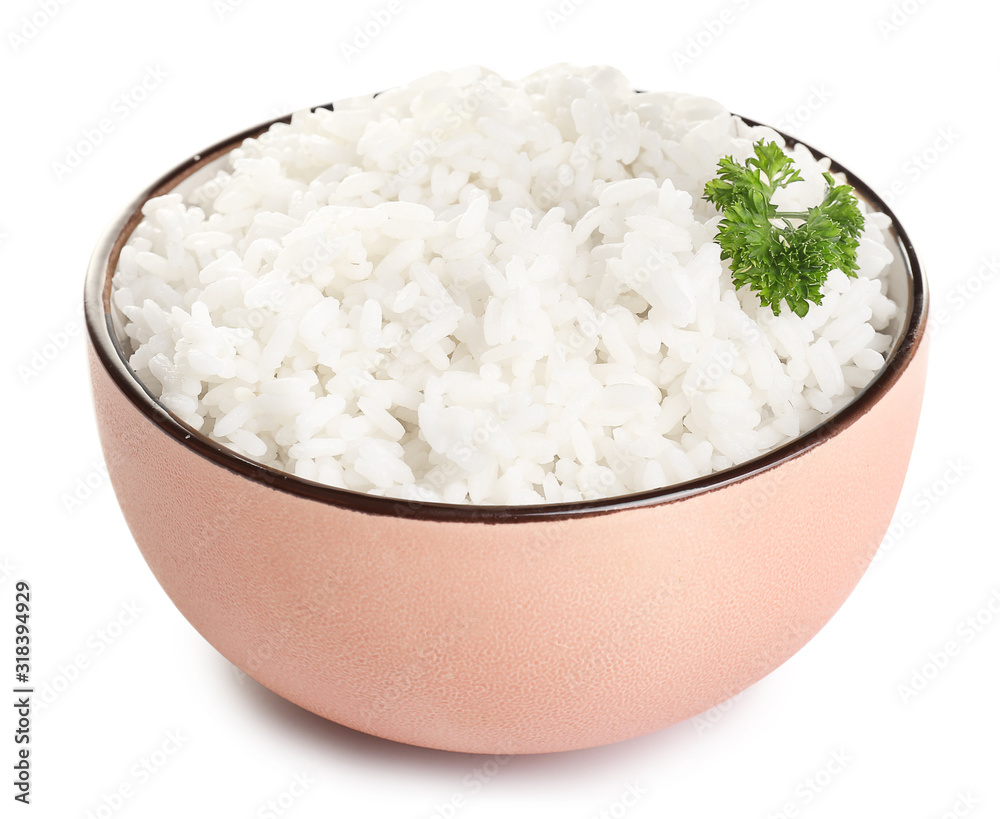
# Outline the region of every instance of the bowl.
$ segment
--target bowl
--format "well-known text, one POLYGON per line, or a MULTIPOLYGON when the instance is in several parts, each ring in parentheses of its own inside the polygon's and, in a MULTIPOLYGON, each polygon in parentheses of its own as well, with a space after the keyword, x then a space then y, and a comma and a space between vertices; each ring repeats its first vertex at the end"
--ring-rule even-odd
POLYGON ((889 292, 904 307, 897 319, 896 340, 882 371, 850 404, 805 435, 759 458, 701 479, 655 491, 576 503, 510 507, 406 502, 323 486, 248 461, 181 423, 155 400, 128 366, 109 304, 112 273, 146 199, 203 181, 236 145, 268 128, 275 119, 228 138, 182 163, 138 196, 108 229, 90 262, 85 295, 89 362, 98 428, 112 484, 135 541, 160 584, 185 617, 224 657, 278 695, 337 723, 394 741, 453 751, 506 754, 552 752, 603 745, 645 734, 702 713, 761 679, 800 649, 843 604, 875 554, 898 502, 918 422, 927 361, 927 287, 910 240, 883 200, 849 171, 833 163, 870 205, 891 216, 895 260, 889 292))

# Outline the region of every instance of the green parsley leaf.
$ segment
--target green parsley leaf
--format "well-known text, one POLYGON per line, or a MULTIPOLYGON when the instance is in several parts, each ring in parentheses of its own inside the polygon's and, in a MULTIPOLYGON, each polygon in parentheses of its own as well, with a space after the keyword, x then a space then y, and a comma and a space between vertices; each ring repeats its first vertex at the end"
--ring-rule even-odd
POLYGON ((828 186, 823 201, 804 212, 781 212, 770 201, 777 190, 802 179, 790 158, 777 143, 760 140, 754 146, 754 154, 743 165, 726 156, 719 161, 717 176, 706 184, 703 197, 723 212, 716 239, 722 250, 721 257, 729 260, 734 284, 738 288, 748 285, 777 316, 782 300, 799 316, 807 315, 810 303, 820 304, 822 300, 820 289, 832 269, 837 268, 852 278, 857 275, 857 247, 865 223, 855 195, 850 185, 838 185, 829 173, 823 175, 828 186))

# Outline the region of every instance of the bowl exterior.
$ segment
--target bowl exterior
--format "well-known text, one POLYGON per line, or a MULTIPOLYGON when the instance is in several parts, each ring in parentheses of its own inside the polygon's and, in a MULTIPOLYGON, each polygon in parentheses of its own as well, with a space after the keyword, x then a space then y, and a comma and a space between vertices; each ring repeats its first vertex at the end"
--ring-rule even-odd
POLYGON ((927 360, 926 335, 898 377, 864 413, 800 454, 733 483, 663 503, 582 516, 501 523, 441 521, 363 512, 304 497, 249 479, 191 450, 159 427, 125 395, 90 347, 90 366, 99 430, 111 479, 130 529, 160 584, 193 626, 228 659, 271 690, 315 713, 358 730, 414 745, 479 753, 550 752, 601 745, 645 734, 702 712, 739 692, 777 667, 806 643, 840 607, 870 562, 890 522, 902 486, 917 425, 927 360))

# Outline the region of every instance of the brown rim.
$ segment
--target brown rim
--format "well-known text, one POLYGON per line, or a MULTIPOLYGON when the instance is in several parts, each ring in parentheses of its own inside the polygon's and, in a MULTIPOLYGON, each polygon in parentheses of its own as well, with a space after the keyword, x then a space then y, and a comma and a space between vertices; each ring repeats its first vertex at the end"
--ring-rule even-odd
MULTIPOLYGON (((843 173, 852 186, 875 208, 891 218, 891 230, 901 250, 908 283, 906 313, 900 334, 881 372, 846 406, 806 434, 759 457, 705 477, 661 489, 578 502, 511 506, 483 506, 400 500, 320 484, 249 461, 184 424, 162 407, 134 374, 116 338, 109 309, 111 282, 121 249, 141 219, 141 207, 149 199, 167 192, 205 165, 278 122, 290 122, 290 115, 262 123, 221 141, 179 164, 137 196, 108 228, 95 249, 88 268, 84 296, 85 316, 89 337, 99 361, 133 405, 166 434, 221 467, 256 482, 296 496, 365 513, 441 521, 493 523, 567 519, 673 502, 742 481, 808 452, 853 424, 889 391, 912 360, 925 331, 927 316, 927 285, 914 248, 900 222, 883 200, 868 185, 839 163, 831 159, 831 170, 843 173)), ((810 145, 779 131, 789 144, 801 144, 818 157, 827 156, 810 145)), ((761 125, 756 120, 740 117, 749 125, 761 125)), ((331 103, 319 107, 333 109, 331 103)))

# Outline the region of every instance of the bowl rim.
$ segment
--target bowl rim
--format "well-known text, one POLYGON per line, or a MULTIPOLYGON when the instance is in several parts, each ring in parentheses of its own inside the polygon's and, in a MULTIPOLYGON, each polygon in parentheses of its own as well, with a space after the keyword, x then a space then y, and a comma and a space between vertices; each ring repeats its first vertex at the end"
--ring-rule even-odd
MULTIPOLYGON (((368 514, 425 520, 491 524, 573 519, 676 502, 744 481, 801 456, 839 434, 861 418, 893 387, 915 356, 926 331, 928 308, 926 277, 909 236, 890 207, 875 191, 847 168, 806 142, 767 125, 784 138, 788 146, 800 144, 817 157, 830 159, 831 172, 841 173, 870 206, 890 217, 889 233, 897 240, 908 285, 904 323, 883 368, 849 403, 806 433, 758 457, 693 480, 641 492, 571 502, 524 505, 476 505, 400 499, 333 487, 286 473, 245 458, 183 423, 160 404, 134 374, 118 341, 110 310, 111 281, 123 246, 141 220, 141 209, 147 200, 166 193, 206 165, 278 123, 290 123, 292 113, 246 128, 185 159, 139 193, 105 230, 90 259, 84 289, 85 322, 94 355, 117 387, 143 416, 176 441, 221 468, 270 488, 309 500, 368 514)), ((750 127, 765 124, 734 113, 750 127)), ((334 110, 334 102, 310 108, 334 110)))

